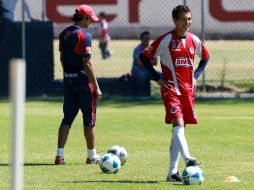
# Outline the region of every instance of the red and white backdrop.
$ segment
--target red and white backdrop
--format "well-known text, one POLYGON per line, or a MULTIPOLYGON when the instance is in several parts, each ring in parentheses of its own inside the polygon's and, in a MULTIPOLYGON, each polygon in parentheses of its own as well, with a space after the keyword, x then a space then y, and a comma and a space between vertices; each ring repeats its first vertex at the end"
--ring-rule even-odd
MULTIPOLYGON (((173 27, 171 16, 172 9, 177 5, 184 2, 181 0, 176 0, 172 1, 168 0, 161 0, 157 1, 151 0, 30 0, 29 2, 32 15, 37 19, 42 20, 45 12, 45 19, 53 22, 56 32, 65 25, 70 24, 70 19, 76 7, 81 4, 88 4, 92 6, 97 14, 102 11, 106 13, 108 16, 109 23, 113 34, 122 38, 127 37, 134 37, 133 32, 138 31, 142 28, 167 30, 173 27)), ((230 34, 250 35, 253 33, 254 13, 254 0, 204 0, 203 11, 201 4, 201 0, 187 0, 187 5, 191 8, 193 15, 193 21, 191 30, 196 33, 200 33, 201 29, 202 16, 204 19, 204 30, 206 35, 213 34, 229 35, 230 34)), ((15 20, 21 20, 21 7, 19 2, 16 9, 15 20)), ((156 32, 161 33, 161 30, 155 30, 154 36, 156 32)), ((95 24, 93 27, 97 27, 95 24)))

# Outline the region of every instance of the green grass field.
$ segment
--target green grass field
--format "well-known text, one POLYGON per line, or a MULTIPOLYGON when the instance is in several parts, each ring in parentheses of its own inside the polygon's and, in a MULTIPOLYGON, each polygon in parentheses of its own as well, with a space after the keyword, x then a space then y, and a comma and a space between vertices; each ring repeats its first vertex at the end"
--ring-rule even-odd
MULTIPOLYGON (((141 100, 115 99, 106 98, 99 103, 97 113, 97 150, 102 156, 111 145, 122 145, 128 150, 129 158, 118 174, 102 174, 98 165, 84 165, 86 154, 85 142, 83 136, 81 115, 79 114, 74 123, 65 150, 65 159, 68 164, 61 166, 53 165, 56 152, 58 127, 62 116, 62 99, 31 99, 26 103, 25 146, 24 189, 102 189, 134 189, 159 190, 166 189, 177 190, 181 189, 224 190, 249 190, 254 189, 253 179, 254 157, 253 137, 254 133, 253 125, 254 121, 254 100, 198 100, 196 106, 199 122, 198 126, 190 126, 185 130, 191 154, 202 161, 201 167, 205 174, 205 183, 199 186, 184 186, 178 183, 165 183, 168 167, 168 146, 171 133, 171 126, 164 125, 164 109, 160 100, 141 100), (225 183, 224 179, 231 175, 236 177, 242 182, 238 183, 225 183)), ((0 163, 0 189, 9 189, 10 175, 10 120, 11 105, 8 101, 0 100, 0 106, 1 110, 0 115, 1 136, 0 141, 1 146, 0 163)), ((181 159, 180 170, 183 170, 183 163, 181 159)))

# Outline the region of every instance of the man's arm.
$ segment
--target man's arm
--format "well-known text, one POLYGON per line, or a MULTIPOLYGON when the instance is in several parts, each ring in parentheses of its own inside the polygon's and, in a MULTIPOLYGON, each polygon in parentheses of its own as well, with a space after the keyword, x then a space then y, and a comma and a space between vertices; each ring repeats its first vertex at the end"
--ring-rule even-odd
POLYGON ((209 60, 209 56, 208 59, 204 60, 200 60, 199 64, 197 68, 194 73, 194 77, 196 81, 198 78, 204 70, 209 60))
POLYGON ((155 81, 158 81, 160 79, 160 75, 159 74, 154 68, 150 60, 142 54, 140 54, 139 58, 141 62, 142 62, 144 66, 150 73, 155 81))
POLYGON ((63 56, 61 51, 60 53, 60 60, 62 67, 62 69, 64 69, 63 60, 63 56))
POLYGON ((82 61, 83 61, 83 65, 88 77, 89 81, 90 82, 94 85, 96 96, 97 94, 97 99, 101 99, 102 97, 102 93, 99 87, 95 74, 94 74, 92 65, 90 61, 90 58, 83 58, 82 61))
POLYGON ((166 89, 170 89, 172 87, 173 83, 172 81, 164 80, 154 68, 150 60, 145 56, 141 54, 140 53, 140 57, 139 57, 141 61, 147 70, 149 71, 153 78, 162 89, 164 91, 166 89))
POLYGON ((138 58, 140 57, 134 57, 134 64, 136 64, 140 67, 144 67, 144 66, 140 59, 138 58))

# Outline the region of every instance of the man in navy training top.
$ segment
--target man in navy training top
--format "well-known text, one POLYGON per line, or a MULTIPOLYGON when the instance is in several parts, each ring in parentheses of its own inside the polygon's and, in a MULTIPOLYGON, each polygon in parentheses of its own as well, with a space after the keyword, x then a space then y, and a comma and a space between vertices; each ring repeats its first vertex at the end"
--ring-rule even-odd
POLYGON ((87 5, 80 5, 76 10, 72 18, 74 24, 66 28, 59 36, 60 42, 59 41, 60 58, 64 74, 64 100, 63 107, 64 117, 59 128, 58 137, 58 142, 57 155, 55 161, 56 165, 64 164, 64 147, 66 143, 71 126, 80 108, 83 116, 84 134, 87 146, 87 155, 86 164, 95 164, 99 163, 99 157, 96 152, 95 145, 95 131, 96 109, 96 101, 102 99, 102 94, 92 67, 91 60, 91 46, 92 42, 91 35, 82 28, 87 28, 93 22, 98 22, 99 18, 95 14, 92 8, 87 5))

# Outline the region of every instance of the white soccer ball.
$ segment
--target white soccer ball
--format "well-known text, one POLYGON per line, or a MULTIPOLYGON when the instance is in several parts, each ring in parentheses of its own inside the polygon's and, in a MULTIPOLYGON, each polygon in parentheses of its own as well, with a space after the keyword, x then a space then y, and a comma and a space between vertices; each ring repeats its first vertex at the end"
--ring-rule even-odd
POLYGON ((183 184, 186 185, 201 185, 199 184, 203 183, 204 179, 204 174, 202 170, 197 166, 190 166, 186 168, 185 168, 182 173, 183 180, 183 184))
POLYGON ((114 154, 118 156, 121 162, 121 166, 122 164, 123 166, 126 161, 128 157, 128 154, 125 148, 117 145, 113 145, 115 146, 110 147, 108 151, 108 153, 110 153, 114 154))
POLYGON ((103 155, 101 159, 99 164, 100 168, 103 173, 111 174, 112 173, 116 174, 119 170, 121 167, 121 163, 119 157, 111 153, 106 153, 108 154, 103 155))

